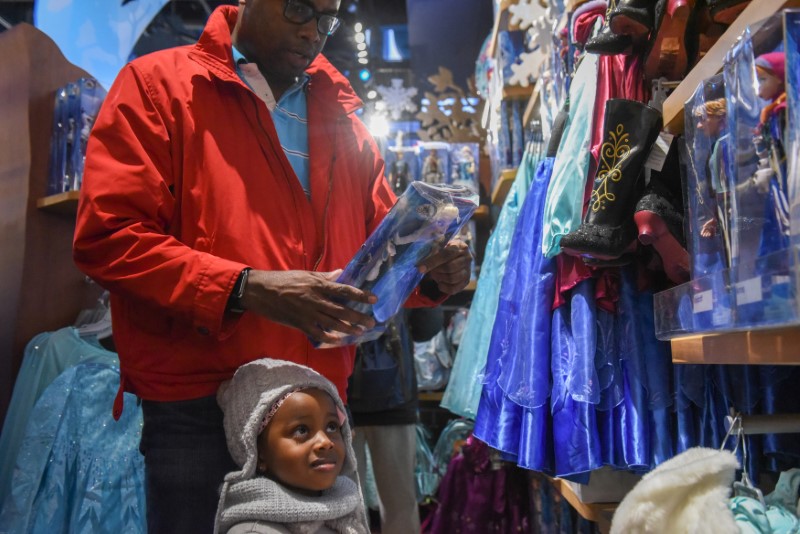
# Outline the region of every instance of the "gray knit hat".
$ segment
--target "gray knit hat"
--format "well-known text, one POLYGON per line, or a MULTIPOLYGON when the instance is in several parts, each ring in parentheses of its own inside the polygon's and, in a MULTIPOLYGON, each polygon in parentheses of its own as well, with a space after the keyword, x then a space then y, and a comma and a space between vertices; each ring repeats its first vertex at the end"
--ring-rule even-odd
MULTIPOLYGON (((255 476, 258 459, 258 436, 264 426, 265 419, 276 404, 283 401, 292 392, 308 389, 318 389, 328 393, 333 400, 340 414, 345 414, 345 408, 336 388, 329 380, 310 368, 287 361, 264 358, 248 363, 238 369, 232 379, 223 383, 217 393, 217 401, 224 414, 224 426, 228 449, 233 459, 241 469, 226 474, 221 490, 214 532, 218 532, 230 522, 230 517, 223 519, 229 489, 240 487, 262 478, 255 476)), ((342 470, 335 486, 329 492, 328 498, 343 506, 345 496, 337 497, 343 484, 350 484, 357 495, 357 502, 355 510, 339 521, 341 532, 368 532, 366 514, 359 488, 354 451, 352 445, 352 431, 347 417, 343 417, 341 431, 345 446, 345 457, 342 470)), ((314 503, 310 502, 304 507, 310 510, 314 503)), ((328 511, 336 507, 327 506, 328 511)))
MULTIPOLYGON (((276 402, 285 398, 290 392, 313 388, 321 390, 329 394, 341 414, 346 412, 334 384, 312 369, 288 361, 265 358, 244 365, 237 370, 232 379, 223 383, 217 392, 217 401, 224 414, 224 427, 229 451, 233 459, 242 470, 225 476, 227 481, 234 482, 250 479, 255 476, 258 459, 257 454, 257 440, 262 426, 262 422, 267 413, 276 402)), ((341 475, 351 476, 356 472, 350 424, 345 418, 341 428, 346 450, 346 454, 341 475)))

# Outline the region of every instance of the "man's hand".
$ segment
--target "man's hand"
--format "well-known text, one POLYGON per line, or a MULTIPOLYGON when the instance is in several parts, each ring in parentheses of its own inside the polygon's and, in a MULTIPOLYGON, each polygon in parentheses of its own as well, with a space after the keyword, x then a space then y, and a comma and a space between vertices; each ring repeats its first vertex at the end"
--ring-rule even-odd
POLYGON ((251 270, 241 302, 244 308, 278 323, 299 329, 311 338, 321 343, 336 341, 337 333, 357 335, 375 326, 375 322, 371 317, 353 310, 334 300, 346 300, 373 304, 378 300, 374 295, 351 286, 333 282, 341 271, 326 273, 306 271, 267 271, 251 270))
POLYGON ((463 290, 469 282, 471 273, 472 255, 468 245, 458 238, 454 238, 440 251, 427 257, 418 267, 425 274, 427 279, 435 281, 440 291, 448 295, 453 295, 463 290))

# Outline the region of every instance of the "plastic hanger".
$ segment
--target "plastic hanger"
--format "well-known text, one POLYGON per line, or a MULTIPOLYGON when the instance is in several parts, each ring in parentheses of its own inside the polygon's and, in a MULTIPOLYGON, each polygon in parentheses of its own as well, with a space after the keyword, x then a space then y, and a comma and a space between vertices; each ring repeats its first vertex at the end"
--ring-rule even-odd
POLYGON ((736 454, 741 443, 742 449, 742 473, 741 480, 733 483, 733 495, 736 496, 748 497, 756 500, 766 507, 766 503, 762 491, 753 484, 749 476, 748 467, 748 456, 747 441, 744 437, 744 431, 741 414, 736 412, 733 416, 729 416, 727 420, 730 424, 726 435, 721 444, 720 451, 724 450, 728 440, 734 433, 736 441, 732 452, 736 454))

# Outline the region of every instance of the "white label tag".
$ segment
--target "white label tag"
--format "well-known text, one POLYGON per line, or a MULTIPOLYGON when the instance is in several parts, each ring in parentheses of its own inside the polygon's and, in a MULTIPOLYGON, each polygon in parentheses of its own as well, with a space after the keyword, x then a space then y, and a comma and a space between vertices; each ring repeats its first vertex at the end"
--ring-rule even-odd
POLYGON ((713 309, 713 303, 712 290, 708 290, 696 293, 693 298, 693 309, 694 313, 699 313, 708 312, 713 309))
POLYGON ((658 172, 662 170, 665 161, 674 136, 666 132, 662 131, 655 142, 645 163, 645 167, 658 172))
POLYGON ((789 276, 785 275, 773 275, 772 278, 772 285, 787 285, 790 283, 791 279, 789 276))
POLYGON ((763 298, 763 294, 761 282, 761 277, 756 277, 740 282, 735 285, 736 289, 736 305, 744 305, 756 302, 760 302, 763 298))

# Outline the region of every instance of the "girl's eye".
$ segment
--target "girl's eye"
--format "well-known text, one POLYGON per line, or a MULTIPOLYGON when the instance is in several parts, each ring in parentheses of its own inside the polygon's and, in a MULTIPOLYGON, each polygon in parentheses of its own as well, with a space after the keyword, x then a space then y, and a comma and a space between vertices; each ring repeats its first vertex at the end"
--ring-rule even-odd
POLYGON ((329 422, 326 427, 326 431, 330 433, 334 433, 339 431, 340 427, 338 423, 336 422, 329 422))
POLYGON ((306 436, 308 433, 308 427, 305 425, 299 425, 293 429, 293 436, 302 437, 306 436))

